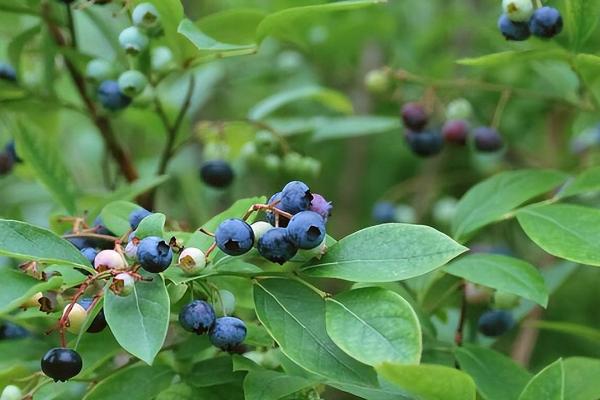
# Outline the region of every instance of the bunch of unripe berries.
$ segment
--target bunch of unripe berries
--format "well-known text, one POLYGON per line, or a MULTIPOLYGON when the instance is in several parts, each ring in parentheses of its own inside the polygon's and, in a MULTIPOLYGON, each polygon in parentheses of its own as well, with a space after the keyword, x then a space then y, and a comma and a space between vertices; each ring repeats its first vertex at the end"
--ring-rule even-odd
POLYGON ((533 0, 503 0, 502 7, 504 12, 500 17, 498 21, 498 27, 503 36, 508 40, 517 41, 523 41, 527 39, 532 35, 542 38, 552 38, 561 32, 563 27, 563 19, 558 9, 548 6, 536 7, 533 0))
POLYGON ((401 116, 406 128, 405 139, 411 150, 417 155, 423 157, 429 157, 439 154, 443 148, 444 142, 460 146, 465 146, 471 141, 475 149, 480 152, 495 152, 501 150, 503 146, 502 138, 496 129, 486 126, 481 126, 472 130, 467 119, 471 114, 470 105, 466 100, 460 99, 449 105, 447 114, 449 118, 444 124, 440 133, 433 129, 428 129, 429 117, 428 113, 423 105, 415 102, 407 103, 402 107, 401 116))

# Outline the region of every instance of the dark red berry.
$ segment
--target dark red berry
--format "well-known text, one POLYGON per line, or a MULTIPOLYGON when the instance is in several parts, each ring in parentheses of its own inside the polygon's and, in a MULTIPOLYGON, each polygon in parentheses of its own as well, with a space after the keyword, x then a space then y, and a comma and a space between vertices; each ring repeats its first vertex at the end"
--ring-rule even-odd
POLYGON ((489 127, 479 127, 474 130, 473 134, 474 140, 474 144, 476 149, 482 152, 495 152, 503 148, 503 140, 502 138, 496 129, 489 127))
POLYGON ((48 351, 43 357, 41 361, 41 368, 45 375, 53 379, 55 382, 60 381, 65 381, 77 375, 81 371, 83 364, 81 357, 77 352, 71 349, 60 347, 62 348, 54 348, 48 351))
POLYGON ((469 126, 467 122, 463 120, 450 120, 445 123, 442 129, 442 134, 446 142, 453 143, 453 144, 462 145, 466 144, 467 138, 469 131, 469 126))
POLYGON ((402 118, 406 127, 412 131, 419 132, 423 130, 427 124, 428 120, 428 116, 426 111, 422 105, 413 102, 405 104, 402 108, 401 113, 402 118))

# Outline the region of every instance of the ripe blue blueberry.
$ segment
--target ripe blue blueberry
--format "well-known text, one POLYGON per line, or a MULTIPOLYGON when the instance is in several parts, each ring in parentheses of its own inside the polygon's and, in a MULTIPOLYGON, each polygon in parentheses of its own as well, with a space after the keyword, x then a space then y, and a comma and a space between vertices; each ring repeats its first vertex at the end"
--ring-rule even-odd
POLYGON ((125 29, 120 33, 118 39, 121 46, 127 53, 132 55, 136 55, 143 51, 148 47, 149 39, 138 27, 133 26, 125 29))
POLYGON ((6 63, 1 63, 0 61, 0 80, 4 80, 12 82, 16 82, 17 78, 15 69, 10 65, 6 63))
POLYGON ((141 208, 135 210, 130 213, 128 218, 130 226, 132 230, 136 230, 138 227, 140 222, 145 218, 151 214, 151 212, 145 209, 141 208))
POLYGON ((138 246, 137 255, 137 259, 143 269, 149 272, 156 273, 162 272, 170 266, 173 258, 173 252, 170 246, 161 237, 150 236, 141 240, 138 246))
POLYGON ((281 193, 281 209, 290 213, 295 214, 302 211, 309 210, 313 197, 308 186, 304 183, 299 181, 291 181, 283 189, 281 193))
MULTIPOLYGON (((288 211, 282 208, 281 199, 281 192, 278 192, 272 195, 267 204, 272 205, 276 208, 286 212, 288 211)), ((276 220, 276 214, 272 212, 267 210, 266 215, 267 220, 271 225, 275 226, 277 221, 276 220)), ((289 219, 279 214, 278 219, 278 227, 285 227, 289 224, 289 219)))
POLYGON ((406 127, 410 130, 418 132, 422 131, 428 123, 428 116, 426 111, 422 105, 412 102, 414 103, 408 103, 403 106, 401 111, 401 115, 404 123, 406 127))
POLYGON ((546 6, 536 9, 529 21, 529 29, 533 35, 543 38, 550 38, 555 36, 561 32, 563 27, 563 20, 561 14, 556 8, 546 6))
POLYGON ((7 143, 5 147, 5 151, 15 163, 22 163, 23 161, 18 155, 16 151, 16 147, 15 142, 16 141, 12 140, 7 143))
POLYGON ((311 202, 310 210, 317 213, 326 221, 331 214, 331 211, 333 207, 331 202, 326 200, 324 197, 319 194, 313 194, 313 198, 311 202))
POLYGON ((283 264, 295 256, 298 250, 297 246, 292 241, 289 236, 289 231, 285 228, 275 228, 266 232, 259 240, 257 248, 261 255, 268 260, 282 265, 283 264))
POLYGON ((184 306, 179 314, 179 321, 183 328, 188 331, 193 332, 200 335, 209 332, 214 326, 216 318, 215 312, 211 304, 201 300, 196 300, 184 306))
POLYGON ((212 160, 204 163, 200 169, 200 175, 203 182, 212 187, 219 188, 224 188, 228 186, 233 182, 234 176, 234 172, 231 166, 227 161, 221 160, 212 160))
POLYGON ((473 136, 474 144, 476 149, 482 152, 495 152, 503 148, 503 140, 502 138, 496 129, 489 127, 478 127, 473 132, 473 136))
POLYGON ((290 240, 300 249, 309 250, 307 249, 312 249, 320 245, 325 237, 326 232, 324 219, 320 215, 312 211, 302 211, 292 217, 287 228, 290 240))
MULTIPOLYGON (((81 250, 88 247, 95 247, 93 242, 87 239, 88 238, 78 237, 70 237, 64 239, 68 241, 69 242, 79 250, 81 250)), ((70 231, 65 234, 72 234, 72 231, 70 231)))
MULTIPOLYGON (((94 319, 87 329, 87 333, 98 333, 102 331, 106 328, 107 324, 104 313, 103 309, 101 309, 96 315, 94 319)), ((79 306, 80 304, 88 313, 93 302, 93 299, 88 297, 78 299, 79 306)))
POLYGON ((372 213, 373 220, 377 223, 388 223, 397 222, 395 205, 389 202, 385 201, 381 201, 376 203, 373 208, 372 213))
POLYGON ((54 348, 48 351, 43 357, 41 361, 41 367, 44 374, 56 381, 66 381, 75 376, 81 371, 83 364, 81 357, 77 352, 71 349, 60 347, 62 348, 54 348))
POLYGON ((469 132, 469 125, 466 121, 462 120, 448 120, 442 128, 442 134, 446 142, 447 142, 459 145, 465 145, 467 141, 467 137, 469 132))
POLYGON ((132 99, 128 96, 121 92, 118 82, 113 80, 104 80, 100 85, 98 89, 98 97, 101 104, 107 109, 112 111, 116 111, 125 108, 130 104, 132 99))
POLYGON ((529 26, 526 22, 516 22, 511 20, 506 14, 502 14, 498 21, 498 27, 503 36, 508 40, 517 41, 523 41, 529 38, 531 34, 529 26))
POLYGON ((246 338, 247 330, 245 323, 240 319, 233 317, 221 317, 216 320, 214 326, 210 332, 209 337, 210 340, 213 345, 225 351, 229 351, 240 345, 244 340, 246 338))
POLYGON ((494 337, 502 335, 513 327, 515 323, 514 319, 511 313, 503 310, 490 310, 482 314, 478 322, 478 328, 481 333, 486 336, 494 337))
POLYGON ((98 250, 94 248, 88 247, 84 248, 79 251, 87 258, 91 265, 94 265, 94 260, 98 254, 98 250))
POLYGON ((30 336, 30 333, 24 328, 18 325, 8 322, 3 325, 0 325, 0 340, 9 339, 21 339, 30 336))
POLYGON ((440 153, 443 147, 443 140, 441 135, 436 132, 430 131, 416 132, 408 131, 406 134, 406 140, 413 153, 421 157, 428 157, 436 155, 440 153))
POLYGON ((254 241, 254 235, 251 226, 241 219, 227 219, 220 224, 216 230, 215 235, 215 240, 219 249, 225 253, 232 256, 238 256, 247 252, 252 248, 254 241))

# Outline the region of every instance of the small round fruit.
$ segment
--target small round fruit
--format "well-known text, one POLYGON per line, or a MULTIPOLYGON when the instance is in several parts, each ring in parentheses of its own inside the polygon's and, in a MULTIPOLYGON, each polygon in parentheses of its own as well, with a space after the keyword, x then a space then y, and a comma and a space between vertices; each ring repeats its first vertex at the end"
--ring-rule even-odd
POLYGON ((178 264, 186 274, 192 275, 196 275, 203 270, 206 266, 206 257, 204 252, 200 249, 191 247, 187 247, 179 254, 178 264))
POLYGON ((448 120, 465 119, 463 120, 469 119, 472 115, 473 111, 471 103, 467 99, 463 98, 459 98, 451 101, 446 107, 446 117, 448 120))
POLYGON ((148 83, 148 81, 145 75, 139 71, 135 70, 129 70, 124 72, 119 76, 118 81, 120 91, 126 95, 130 97, 134 97, 142 93, 146 87, 148 83))
POLYGON ((373 208, 372 213, 373 220, 378 224, 389 223, 397 222, 396 217, 396 209, 395 205, 389 202, 385 201, 381 201, 376 203, 373 208))
POLYGON ((408 131, 406 135, 406 141, 414 154, 421 157, 430 157, 439 154, 443 148, 443 140, 441 135, 436 132, 429 131, 417 132, 408 131))
POLYGON ((115 276, 113 283, 117 289, 116 293, 118 296, 125 297, 129 296, 134 290, 135 283, 135 279, 129 274, 125 273, 120 273, 115 276), (117 282, 115 285, 115 280, 117 282))
POLYGON ((496 291, 494 294, 494 307, 498 309, 510 310, 518 306, 520 302, 520 298, 516 295, 508 292, 496 291))
POLYGON ((137 257, 137 252, 139 243, 139 239, 134 236, 134 232, 131 232, 130 236, 129 234, 128 242, 125 248, 124 252, 126 256, 130 258, 135 260, 137 257))
POLYGON ((22 326, 8 322, 3 325, 0 325, 0 340, 5 339, 9 340, 13 340, 22 339, 30 336, 30 332, 22 326))
POLYGON ((66 381, 75 376, 81 371, 83 364, 81 357, 77 352, 71 349, 59 347, 49 350, 43 357, 41 361, 41 367, 44 374, 56 381, 66 381))
POLYGON ((258 242, 263 235, 268 231, 274 228, 270 223, 263 221, 258 221, 251 224, 251 226, 254 236, 254 241, 255 241, 254 245, 257 246, 258 242))
POLYGON ((127 53, 132 55, 136 55, 145 50, 148 46, 149 39, 138 27, 132 26, 123 30, 119 35, 118 39, 121 46, 127 53))
POLYGON ((289 239, 300 249, 308 250, 316 247, 324 240, 326 233, 325 224, 323 218, 318 214, 312 211, 302 211, 292 217, 287 227, 289 239))
POLYGON ((245 323, 240 319, 233 317, 221 317, 216 320, 214 326, 210 332, 209 337, 210 340, 213 345, 225 351, 229 351, 240 345, 244 340, 246 338, 247 330, 245 323))
POLYGON ((492 290, 490 288, 474 284, 470 282, 466 282, 464 290, 466 300, 468 304, 485 304, 489 303, 492 294, 492 290))
POLYGON ((217 310, 218 310, 217 314, 221 316, 225 315, 229 315, 233 313, 235 309, 236 304, 236 300, 234 294, 227 290, 218 290, 219 298, 217 302, 218 305, 217 310))
POLYGON ((503 140, 502 138, 496 129, 489 127, 478 127, 473 132, 473 138, 475 147, 478 151, 485 152, 495 152, 501 150, 503 146, 503 140))
POLYGON ((160 47, 153 48, 151 52, 151 67, 154 72, 163 73, 167 72, 174 67, 174 56, 172 52, 169 47, 163 46, 158 46, 160 47))
MULTIPOLYGON (((71 309, 68 315, 68 323, 67 330, 72 333, 77 334, 81 328, 84 324, 87 317, 87 313, 84 307, 77 303, 75 303, 71 309)), ((71 305, 67 304, 63 310, 63 317, 71 305)))
MULTIPOLYGON (((289 219, 281 215, 277 216, 273 211, 267 211, 266 214, 267 221, 273 226, 275 226, 277 221, 279 227, 286 227, 289 222, 289 219)), ((272 195, 267 204, 276 208, 283 211, 288 212, 287 210, 283 209, 281 202, 281 192, 279 192, 273 195, 272 195)))
POLYGON ((395 219, 397 222, 413 224, 417 222, 417 217, 415 209, 411 206, 406 204, 398 204, 395 208, 395 219))
POLYGON ((215 233, 215 240, 219 249, 225 253, 232 256, 239 256, 249 251, 252 247, 254 243, 254 235, 251 226, 241 219, 227 219, 218 226, 215 233))
POLYGON ((269 131, 265 130, 261 130, 256 133, 254 140, 254 144, 256 149, 259 153, 264 155, 273 153, 278 150, 279 146, 279 141, 275 134, 269 131))
POLYGON ((303 159, 302 155, 296 152, 289 152, 284 155, 283 161, 283 169, 285 173, 291 176, 300 175, 302 167, 303 159))
POLYGON ((281 209, 290 213, 295 214, 309 209, 313 198, 313 196, 308 186, 304 183, 300 181, 291 181, 283 189, 281 193, 281 209))
POLYGON ((326 200, 323 196, 319 194, 313 193, 313 198, 310 207, 310 211, 318 213, 326 222, 328 218, 331 215, 331 211, 333 207, 331 202, 326 200))
POLYGON ((281 265, 288 261, 296 255, 298 250, 297 246, 293 243, 289 237, 288 230, 285 228, 273 228, 265 233, 258 242, 257 248, 259 253, 265 258, 270 261, 281 265))
POLYGON ((382 93, 388 90, 390 85, 390 81, 388 76, 385 71, 376 69, 368 72, 365 78, 365 85, 370 92, 375 93, 382 93))
POLYGON ((85 77, 90 81, 94 83, 99 83, 103 81, 112 79, 115 75, 115 69, 113 65, 110 61, 102 59, 97 58, 97 59, 90 60, 86 66, 85 77))
POLYGON ((550 38, 555 36, 561 32, 563 27, 563 20, 561 14, 556 8, 546 6, 536 9, 529 21, 529 29, 533 35, 543 38, 550 38))
POLYGON ((94 260, 94 266, 96 270, 101 270, 112 269, 119 270, 126 269, 127 265, 121 254, 114 250, 101 250, 96 256, 94 260))
POLYGON ((159 237, 151 236, 141 240, 138 246, 137 255, 137 259, 143 269, 149 272, 154 273, 164 272, 170 265, 173 258, 173 252, 169 244, 159 237))
POLYGON ((302 260, 309 260, 313 258, 317 258, 319 259, 326 253, 327 249, 327 240, 325 237, 322 242, 314 248, 306 250, 299 250, 298 253, 302 260))
POLYGON ((484 336, 495 337, 502 335, 513 327, 515 323, 513 316, 509 312, 502 310, 490 310, 492 311, 487 311, 480 316, 478 323, 479 330, 484 336))
POLYGON ((152 28, 157 27, 160 23, 160 15, 158 11, 154 5, 150 3, 141 3, 135 7, 132 13, 132 20, 134 24, 139 27, 146 28, 152 28))
POLYGON ((469 131, 469 125, 466 121, 462 120, 448 120, 442 128, 442 134, 445 141, 451 143, 459 145, 464 145, 466 144, 469 131))
POLYGON ((508 17, 511 21, 520 22, 524 22, 528 21, 534 12, 533 1, 531 0, 502 0, 502 7, 504 12, 508 17))
POLYGON ((16 82, 17 80, 17 75, 15 69, 10 65, 9 64, 0 62, 0 80, 5 80, 11 82, 16 82))
POLYGON ((443 197, 436 202, 433 208, 432 215, 433 213, 433 219, 439 224, 450 224, 456 214, 458 204, 458 200, 452 197, 443 197))
POLYGON ((405 104, 402 108, 401 113, 402 118, 405 125, 408 129, 418 132, 424 129, 428 122, 428 116, 426 111, 422 105, 413 102, 405 104))
POLYGON ((212 187, 217 188, 224 188, 229 186, 233 182, 235 174, 231 166, 227 161, 221 160, 212 160, 204 163, 200 169, 200 175, 203 182, 212 187))
MULTIPOLYGON (((92 322, 89 326, 87 330, 88 333, 98 333, 102 331, 106 328, 107 324, 104 313, 103 309, 99 309, 101 310, 97 313, 92 322)), ((78 303, 88 312, 90 311, 90 308, 93 302, 93 298, 86 297, 79 299, 78 303)))
POLYGON ((0 395, 0 400, 21 400, 23 396, 23 394, 21 390, 18 386, 13 385, 9 385, 5 387, 0 395))
MULTIPOLYGON (((93 243, 89 240, 87 238, 81 237, 69 237, 64 239, 68 241, 69 242, 79 250, 81 250, 84 248, 89 247, 93 247, 93 243)), ((66 235, 74 234, 72 233, 74 232, 70 231, 65 233, 67 234, 66 235)))
POLYGON ((209 332, 213 327, 215 323, 216 317, 213 307, 207 302, 200 300, 196 300, 184 306, 179 314, 179 321, 183 328, 188 331, 193 332, 199 335, 209 332))
POLYGON ((531 32, 528 24, 524 22, 517 22, 510 20, 506 14, 504 14, 499 17, 498 24, 498 28, 502 34, 507 40, 516 41, 523 41, 529 38, 531 34, 531 32))
POLYGON ((87 247, 80 250, 80 252, 87 258, 91 265, 94 265, 94 261, 99 252, 98 251, 97 249, 89 247, 87 247))
POLYGON ((131 103, 132 99, 128 96, 121 92, 118 82, 113 80, 104 80, 100 85, 98 89, 98 98, 100 102, 105 108, 109 110, 114 111, 120 110, 125 108, 131 103))
POLYGON ((132 230, 136 230, 143 219, 152 214, 150 211, 149 211, 145 209, 141 208, 135 210, 130 213, 128 219, 130 226, 132 230))

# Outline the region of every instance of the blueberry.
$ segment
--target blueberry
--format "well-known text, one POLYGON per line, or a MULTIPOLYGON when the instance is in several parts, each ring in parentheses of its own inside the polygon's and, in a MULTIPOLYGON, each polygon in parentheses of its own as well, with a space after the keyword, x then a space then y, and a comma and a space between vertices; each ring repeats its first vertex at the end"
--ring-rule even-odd
POLYGON ((503 140, 502 138, 496 129, 489 127, 478 127, 473 132, 474 144, 476 149, 482 152, 495 152, 503 148, 503 140))
POLYGON ((160 24, 160 16, 157 10, 153 4, 149 3, 141 3, 135 7, 132 13, 132 20, 135 25, 144 28, 154 28, 160 24))
MULTIPOLYGON (((65 238, 65 239, 78 249, 81 250, 88 247, 94 247, 94 243, 86 238, 82 237, 68 237, 70 238, 65 238)), ((67 232, 67 234, 72 234, 72 232, 67 232)))
POLYGON ((422 105, 412 102, 414 103, 408 103, 403 106, 401 111, 401 115, 404 123, 407 128, 413 131, 420 131, 424 129, 428 122, 428 116, 426 111, 422 105))
POLYGON ((287 228, 290 240, 300 249, 308 250, 316 247, 321 244, 326 235, 325 223, 322 216, 312 211, 303 211, 293 216, 287 228))
POLYGON ((16 82, 17 78, 15 69, 10 65, 6 63, 1 63, 0 61, 0 80, 4 80, 12 82, 16 82))
POLYGON ((517 41, 523 41, 529 38, 531 34, 529 26, 526 22, 517 22, 510 20, 506 14, 502 14, 498 21, 498 27, 503 36, 508 40, 517 41))
POLYGON ((220 224, 216 230, 215 235, 216 244, 220 250, 229 255, 234 256, 242 255, 247 252, 252 248, 254 241, 254 235, 251 226, 241 219, 227 219, 220 224))
POLYGON ((113 80, 104 80, 100 85, 98 89, 98 97, 101 104, 107 109, 112 111, 116 111, 125 108, 130 104, 132 99, 121 92, 119 86, 118 82, 113 80))
POLYGON ((114 270, 119 270, 126 269, 127 265, 122 255, 114 250, 103 250, 98 253, 94 259, 94 267, 97 271, 114 270))
POLYGON ((41 367, 44 374, 56 381, 65 381, 77 375, 81 371, 83 364, 81 357, 77 352, 71 349, 60 347, 62 348, 54 348, 48 351, 43 357, 41 361, 41 367))
POLYGON ((254 245, 257 246, 258 242, 263 235, 268 231, 274 228, 270 223, 263 221, 258 221, 251 224, 252 231, 253 229, 254 239, 254 245))
POLYGON ((326 221, 331 214, 331 211, 333 207, 331 202, 326 200, 324 197, 319 194, 313 194, 313 198, 310 206, 310 210, 319 214, 326 221))
POLYGON ((546 6, 536 9, 529 21, 529 29, 533 35, 543 38, 549 38, 553 37, 561 32, 563 27, 563 20, 561 14, 556 8, 546 6))
POLYGON ((5 386, 0 395, 0 400, 20 400, 23 398, 23 394, 21 390, 18 386, 13 385, 12 385, 5 386))
POLYGON ((149 39, 138 27, 133 26, 125 29, 120 33, 118 39, 121 46, 127 53, 132 55, 136 55, 143 51, 148 47, 149 39))
POLYGON ((305 183, 298 181, 291 181, 283 189, 281 193, 281 209, 292 214, 295 214, 301 211, 309 210, 313 197, 309 188, 305 183))
POLYGON ((118 273, 113 280, 113 285, 111 288, 115 294, 122 297, 126 297, 130 295, 134 290, 135 283, 135 279, 128 273, 118 273))
POLYGON ((459 145, 465 145, 467 141, 467 137, 469 132, 469 125, 466 121, 462 120, 451 120, 446 122, 442 128, 442 134, 446 142, 453 143, 459 145))
POLYGON ((8 322, 3 325, 0 325, 0 340, 5 339, 21 339, 30 336, 29 331, 22 327, 12 323, 8 322))
POLYGON ((504 12, 510 20, 517 22, 527 22, 530 18, 534 11, 533 2, 530 0, 503 0, 502 7, 504 12))
POLYGON ((513 316, 509 312, 502 310, 493 310, 484 312, 479 319, 478 324, 479 331, 486 336, 494 337, 502 335, 513 327, 515 323, 513 316))
POLYGON ((298 250, 297 246, 292 241, 289 236, 289 231, 285 228, 274 228, 265 233, 258 242, 257 249, 262 256, 268 260, 282 265, 283 264, 295 256, 298 250))
POLYGON ((5 151, 15 163, 22 163, 23 161, 18 155, 16 151, 16 147, 15 142, 16 141, 12 140, 7 143, 5 147, 5 151))
POLYGON ((245 323, 240 319, 233 317, 223 317, 216 319, 214 326, 210 332, 209 337, 210 340, 213 345, 225 351, 229 351, 240 345, 244 340, 246 338, 247 330, 245 323))
POLYGON ((6 152, 1 152, 0 155, 0 176, 5 175, 11 172, 13 168, 14 164, 14 161, 12 157, 6 152))
POLYGON ((377 223, 388 223, 397 222, 396 217, 396 212, 395 205, 389 202, 385 201, 381 201, 376 203, 373 208, 372 213, 373 220, 377 223))
POLYGON ((180 254, 178 260, 178 264, 186 274, 191 275, 198 275, 206 266, 206 258, 205 253, 201 250, 197 248, 191 247, 186 247, 180 254))
POLYGON ((173 252, 169 244, 159 237, 151 236, 141 240, 138 246, 137 254, 137 258, 143 269, 149 272, 156 273, 162 272, 170 266, 173 258, 173 252))
MULTIPOLYGON (((281 192, 279 192, 273 195, 272 195, 267 204, 272 205, 276 208, 286 212, 289 212, 282 208, 281 199, 281 192)), ((267 221, 274 226, 276 225, 276 214, 270 211, 267 211, 266 214, 267 221)), ((289 219, 279 214, 278 221, 278 227, 285 227, 289 224, 289 219)))
MULTIPOLYGON (((104 313, 103 309, 101 309, 96 315, 94 319, 90 325, 87 330, 88 333, 98 333, 102 331, 106 328, 107 324, 104 313)), ((93 299, 88 297, 83 298, 79 298, 78 303, 87 311, 89 311, 93 301, 93 299)))
POLYGON ((151 52, 151 64, 152 70, 156 72, 163 73, 168 71, 174 67, 174 56, 172 52, 168 47, 164 46, 158 46, 160 47, 153 48, 151 52))
POLYGON ((228 162, 223 160, 212 160, 204 163, 200 169, 200 175, 203 182, 212 187, 219 188, 224 188, 228 186, 233 182, 234 176, 234 171, 228 162))
POLYGON ((97 216, 93 223, 94 228, 96 233, 102 235, 115 236, 113 232, 112 232, 105 226, 101 216, 97 216))
POLYGON ((139 224, 141 221, 152 213, 145 209, 141 208, 135 210, 130 213, 128 219, 130 226, 132 230, 136 230, 138 228, 139 224))
POLYGON ((466 119, 470 118, 473 112, 473 108, 471 104, 467 99, 463 98, 459 98, 451 101, 446 107, 446 118, 450 120, 459 119, 466 119))
POLYGON ((415 132, 408 131, 406 134, 406 140, 413 153, 421 157, 428 157, 436 155, 440 153, 443 147, 443 140, 440 134, 431 131, 415 132))
POLYGON ((214 326, 216 318, 215 312, 211 304, 201 300, 196 300, 184 306, 179 314, 179 321, 183 328, 188 331, 193 332, 200 335, 209 332, 214 326))
POLYGON ((122 93, 130 97, 134 97, 142 93, 148 84, 148 80, 145 75, 141 72, 136 70, 129 70, 124 72, 119 76, 118 81, 119 88, 122 93))
POLYGON ((98 253, 98 250, 94 248, 88 247, 84 248, 79 251, 87 258, 91 265, 94 265, 94 261, 98 253))
POLYGON ((113 65, 110 61, 102 59, 94 59, 89 61, 86 67, 85 75, 88 80, 95 83, 99 83, 106 80, 112 79, 115 75, 115 70, 113 65))
POLYGON ((67 318, 68 323, 67 328, 68 331, 74 334, 78 334, 81 328, 84 324, 87 317, 87 311, 81 304, 76 303, 71 307, 69 303, 64 307, 62 315, 63 317, 69 311, 67 318))

